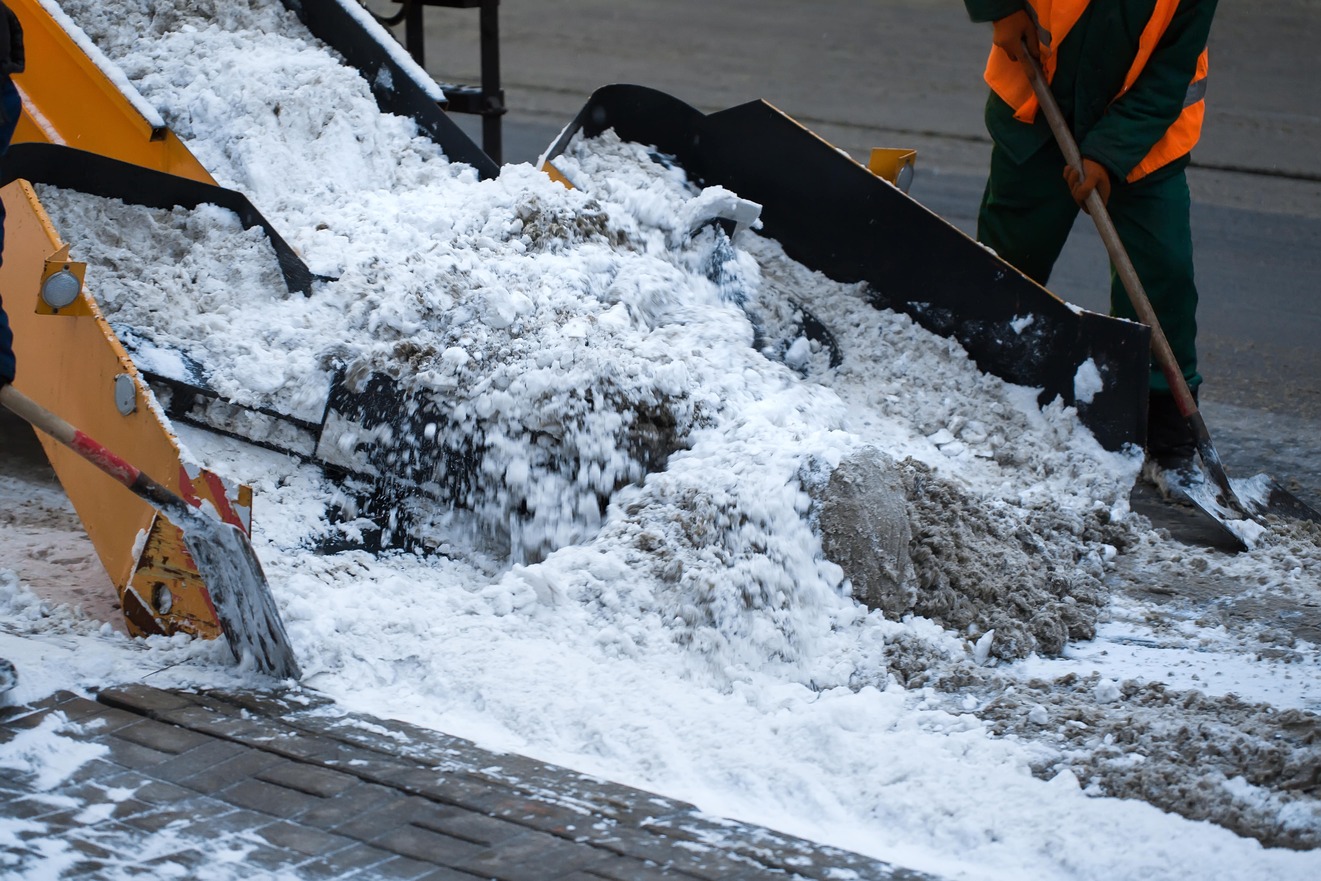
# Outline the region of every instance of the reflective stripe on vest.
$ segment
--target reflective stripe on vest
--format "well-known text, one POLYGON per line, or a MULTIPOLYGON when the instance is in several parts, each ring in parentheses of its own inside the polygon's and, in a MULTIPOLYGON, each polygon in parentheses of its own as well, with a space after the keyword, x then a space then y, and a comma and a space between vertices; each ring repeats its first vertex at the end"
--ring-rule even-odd
MULTIPOLYGON (((1199 139, 1205 108, 1203 101, 1208 67, 1208 55, 1205 48, 1200 56, 1181 114, 1142 160, 1126 175, 1129 182, 1136 181, 1191 151, 1199 139)), ((1041 66, 1048 82, 1053 80, 1057 62, 1056 50, 1087 7, 1091 0, 1029 0, 1025 8, 1036 24, 1041 52, 1041 66)), ((998 47, 992 46, 985 72, 985 81, 1014 110, 1015 119, 1029 124, 1035 120, 1038 104, 1023 68, 998 47)), ((1116 100, 1127 92, 1137 80, 1163 36, 1179 5, 1179 0, 1157 0, 1154 10, 1140 37, 1138 50, 1116 100)))

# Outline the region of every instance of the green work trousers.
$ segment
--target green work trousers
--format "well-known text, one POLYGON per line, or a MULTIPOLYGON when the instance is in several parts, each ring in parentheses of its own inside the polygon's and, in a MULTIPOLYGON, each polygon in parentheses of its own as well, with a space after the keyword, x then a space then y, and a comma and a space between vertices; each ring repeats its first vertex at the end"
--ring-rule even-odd
MULTIPOLYGON (((1195 347, 1197 294, 1194 277, 1190 223, 1190 196, 1183 168, 1173 171, 1167 168, 1134 183, 1114 182, 1107 207, 1190 388, 1200 385, 1195 347)), ((990 174, 978 217, 978 240, 1044 287, 1079 211, 1062 176, 1066 161, 1055 142, 1048 142, 1025 162, 1016 164, 998 144, 993 149, 990 174)), ((1111 267, 1111 315, 1138 320, 1121 281, 1111 267)), ((1150 383, 1152 391, 1169 393, 1169 384, 1153 362, 1150 383)))

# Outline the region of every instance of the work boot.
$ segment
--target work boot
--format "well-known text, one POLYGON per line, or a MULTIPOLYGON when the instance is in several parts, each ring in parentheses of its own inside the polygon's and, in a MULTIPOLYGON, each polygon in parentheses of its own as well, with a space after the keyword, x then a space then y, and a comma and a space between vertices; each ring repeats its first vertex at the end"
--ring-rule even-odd
MULTIPOLYGON (((1201 474, 1196 465, 1197 446, 1193 433, 1185 418, 1181 415, 1172 394, 1152 392, 1149 399, 1147 428, 1146 460, 1142 475, 1168 495, 1182 495, 1178 487, 1202 480, 1201 474)), ((1192 396, 1197 400, 1197 393, 1195 389, 1192 396)))

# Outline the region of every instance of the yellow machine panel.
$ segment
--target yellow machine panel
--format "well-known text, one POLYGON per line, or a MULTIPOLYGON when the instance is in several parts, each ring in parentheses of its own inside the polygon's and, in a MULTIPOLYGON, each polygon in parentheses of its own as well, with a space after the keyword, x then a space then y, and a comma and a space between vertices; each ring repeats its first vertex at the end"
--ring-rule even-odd
MULTIPOLYGON (((204 470, 192 478, 182 465, 176 441, 152 407, 144 405, 147 393, 133 363, 85 289, 78 294, 76 303, 56 312, 41 303, 40 285, 50 274, 50 265, 67 266, 69 249, 51 224, 30 184, 17 180, 0 191, 6 210, 5 258, 0 268, 0 283, 13 332, 18 369, 14 387, 151 474, 161 475, 164 483, 189 500, 206 498, 232 523, 248 528, 251 490, 226 486, 204 470)), ((140 633, 171 632, 176 629, 205 636, 219 635, 219 627, 204 588, 184 551, 179 530, 160 518, 152 508, 62 444, 39 434, 43 446, 119 594, 132 630, 140 633), (146 582, 164 606, 164 595, 154 589, 157 581, 168 583, 169 610, 150 628, 141 615, 131 615, 146 582), (173 575, 168 579, 151 575, 168 559, 173 575)))
POLYGON ((13 77, 23 99, 24 110, 12 141, 50 143, 65 145, 208 183, 215 181, 179 139, 164 126, 153 125, 88 54, 36 0, 7 0, 7 5, 17 15, 23 27, 26 55, 29 61, 26 72, 13 77))

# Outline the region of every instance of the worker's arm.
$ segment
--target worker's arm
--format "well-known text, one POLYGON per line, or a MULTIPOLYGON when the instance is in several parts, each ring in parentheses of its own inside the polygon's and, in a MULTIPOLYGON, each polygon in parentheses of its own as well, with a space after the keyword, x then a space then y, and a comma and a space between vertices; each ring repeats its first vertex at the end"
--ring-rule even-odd
POLYGON ((1138 78, 1127 92, 1111 103, 1099 121, 1081 140, 1080 149, 1083 156, 1104 166, 1111 176, 1121 181, 1137 166, 1182 112, 1201 52, 1205 48, 1218 0, 1182 0, 1162 39, 1138 78))
POLYGON ((3 64, 0 64, 0 73, 13 75, 24 72, 25 66, 25 52, 22 27, 18 18, 4 3, 0 1, 0 13, 3 17, 3 32, 6 45, 3 46, 3 64))
POLYGON ((12 334, 10 330, 8 319, 3 307, 3 301, 0 299, 0 387, 13 381, 15 373, 15 358, 12 346, 12 334))
POLYGON ((1029 53, 1034 57, 1040 57, 1036 24, 1021 0, 965 0, 965 5, 973 22, 993 21, 993 45, 1000 48, 1013 60, 1017 61, 1022 46, 1026 43, 1029 53))

